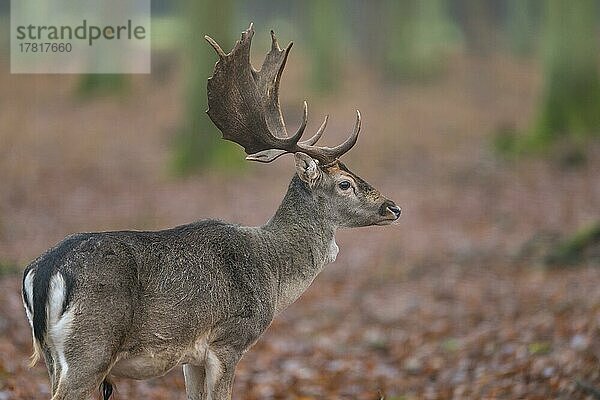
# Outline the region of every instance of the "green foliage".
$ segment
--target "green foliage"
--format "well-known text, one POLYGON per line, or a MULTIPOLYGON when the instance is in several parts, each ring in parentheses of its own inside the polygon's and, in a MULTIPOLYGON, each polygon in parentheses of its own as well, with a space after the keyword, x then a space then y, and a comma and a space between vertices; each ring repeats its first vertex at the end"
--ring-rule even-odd
POLYGON ((586 253, 595 248, 596 253, 596 257, 600 257, 600 221, 580 229, 568 238, 562 241, 549 252, 544 261, 546 265, 553 266, 561 266, 576 265, 582 263, 586 258, 586 253))
POLYGON ((531 355, 544 355, 549 353, 553 350, 552 349, 551 343, 543 341, 539 342, 535 342, 531 343, 527 346, 528 350, 531 355))
POLYGON ((83 97, 91 97, 104 95, 121 94, 127 91, 129 84, 127 79, 127 75, 121 74, 85 74, 81 76, 76 93, 83 97))
POLYGON ((175 139, 173 155, 171 167, 171 172, 178 176, 185 176, 194 172, 211 168, 212 169, 224 172, 236 172, 243 168, 245 164, 245 155, 242 149, 234 143, 219 139, 221 135, 219 131, 214 127, 215 132, 209 132, 216 137, 207 139, 206 135, 198 133, 189 128, 181 130, 175 139))
POLYGON ((514 155, 519 153, 515 150, 518 144, 518 133, 514 127, 502 126, 495 131, 492 137, 492 143, 494 150, 501 154, 507 155, 514 155))
POLYGON ((312 84, 314 89, 320 92, 330 92, 334 90, 339 86, 341 67, 337 51, 341 34, 341 26, 340 15, 341 5, 338 0, 312 0, 308 3, 308 7, 311 38, 310 43, 310 49, 312 57, 312 84))
POLYGON ((179 17, 174 15, 170 15, 166 16, 156 16, 152 17, 151 26, 151 43, 153 51, 170 50, 181 46, 181 38, 185 36, 185 26, 182 25, 179 17))
POLYGON ((9 54, 10 50, 10 29, 9 31, 10 23, 10 16, 7 14, 0 14, 0 51, 4 54, 9 54))
POLYGON ((175 139, 171 167, 172 172, 178 175, 186 175, 199 170, 211 168, 220 169, 239 169, 244 165, 242 153, 235 144, 228 143, 220 139, 222 133, 213 125, 205 111, 208 107, 206 90, 207 80, 212 74, 217 57, 214 51, 203 38, 207 34, 223 45, 224 50, 228 51, 233 42, 230 32, 232 16, 232 4, 230 0, 186 0, 185 5, 182 11, 187 22, 187 36, 184 41, 187 46, 185 50, 187 75, 186 80, 186 102, 184 119, 175 139))
POLYGON ((446 338, 441 344, 441 348, 445 351, 451 353, 453 353, 459 350, 460 350, 460 342, 455 338, 446 338))
POLYGON ((565 2, 561 0, 550 0, 546 3, 544 50, 544 89, 537 116, 531 128, 523 135, 510 135, 500 138, 496 142, 497 149, 506 154, 517 154, 546 151, 559 139, 570 137, 570 141, 580 145, 585 143, 586 138, 600 135, 600 80, 597 69, 597 55, 600 49, 596 37, 597 6, 595 0, 583 0, 575 2, 565 2))
POLYGON ((415 0, 407 1, 385 0, 383 7, 383 25, 384 35, 382 39, 386 45, 382 48, 383 66, 387 78, 394 80, 420 80, 432 78, 440 73, 445 68, 445 60, 452 45, 458 41, 459 36, 458 29, 449 17, 446 7, 446 3, 440 0, 415 0))
POLYGON ((5 261, 0 260, 0 277, 11 275, 14 275, 20 272, 20 269, 16 263, 5 261))

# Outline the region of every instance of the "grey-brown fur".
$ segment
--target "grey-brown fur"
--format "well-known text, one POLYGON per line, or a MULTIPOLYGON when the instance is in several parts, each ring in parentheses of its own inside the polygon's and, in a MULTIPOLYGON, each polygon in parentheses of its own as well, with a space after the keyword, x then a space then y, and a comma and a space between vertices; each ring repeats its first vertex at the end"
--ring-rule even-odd
MULTIPOLYGON (((39 273, 45 268, 53 268, 53 273, 73 276, 72 293, 64 311, 74 311, 73 327, 66 341, 65 354, 72 375, 59 384, 60 366, 48 342, 39 341, 50 370, 54 399, 86 398, 109 375, 115 361, 152 353, 163 361, 139 378, 161 375, 182 362, 181 357, 203 334, 224 367, 222 383, 216 385, 212 396, 190 394, 189 399, 228 399, 234 368, 244 352, 257 341, 276 315, 307 287, 330 259, 335 230, 343 226, 364 226, 397 219, 394 211, 380 212, 381 205, 389 201, 367 184, 353 185, 354 195, 338 195, 337 181, 352 176, 342 165, 328 169, 317 168, 316 177, 301 179, 297 174, 292 180, 284 200, 271 220, 261 227, 245 227, 214 220, 205 220, 167 230, 154 232, 113 232, 76 234, 64 240, 57 248, 69 243, 70 251, 63 253, 61 259, 48 264, 45 257, 55 257, 56 248, 35 261, 25 270, 39 273)), ((298 155, 299 173, 303 174, 305 157, 298 155)))
MULTIPOLYGON (((244 353, 257 341, 276 315, 300 296, 326 264, 334 261, 338 251, 334 237, 336 229, 389 224, 400 217, 400 209, 336 159, 354 145, 360 129, 360 113, 351 137, 335 148, 314 146, 325 126, 310 140, 298 143, 302 132, 290 141, 272 136, 267 119, 281 131, 285 131, 275 91, 270 90, 269 108, 262 114, 250 110, 248 120, 241 121, 240 114, 226 115, 231 111, 217 95, 209 96, 209 105, 219 105, 212 114, 223 118, 220 129, 230 130, 226 138, 259 150, 250 160, 271 161, 287 152, 294 152, 296 173, 277 212, 264 226, 246 227, 215 220, 205 220, 167 230, 151 232, 130 231, 76 234, 69 237, 31 263, 25 270, 23 278, 23 300, 33 332, 34 356, 44 356, 51 381, 53 400, 85 399, 100 389, 105 400, 112 394, 111 376, 119 376, 140 379, 163 375, 177 365, 183 365, 187 396, 191 400, 230 400, 235 367, 244 353), (255 141, 239 140, 253 131, 244 126, 252 118, 261 118, 262 139, 255 141), (314 158, 299 150, 309 149, 314 158)), ((220 57, 216 70, 224 83, 239 77, 221 74, 243 71, 248 75, 270 77, 270 87, 276 88, 286 59, 280 58, 271 73, 250 73, 248 60, 235 51, 229 56, 213 43, 220 57), (232 68, 231 62, 241 62, 240 68, 232 68)), ((248 54, 253 31, 251 26, 242 36, 241 49, 248 54)), ((253 83, 248 81, 243 93, 254 100, 253 83)), ((281 53, 273 36, 272 56, 281 53)), ((269 55, 262 68, 270 65, 269 55)))

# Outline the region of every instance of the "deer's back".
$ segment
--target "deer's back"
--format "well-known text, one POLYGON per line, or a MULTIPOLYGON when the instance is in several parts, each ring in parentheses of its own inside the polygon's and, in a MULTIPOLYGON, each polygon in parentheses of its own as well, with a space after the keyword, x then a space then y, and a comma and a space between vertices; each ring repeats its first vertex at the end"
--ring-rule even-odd
MULTIPOLYGON (((134 352, 136 348, 164 346, 165 342, 176 343, 194 338, 198 333, 209 331, 222 322, 239 317, 255 323, 258 329, 267 326, 273 316, 274 300, 276 288, 275 277, 268 265, 259 235, 251 229, 212 220, 206 220, 161 231, 124 231, 76 234, 68 237, 28 266, 24 279, 31 270, 35 271, 33 293, 44 293, 40 286, 49 284, 52 276, 59 273, 64 277, 67 289, 63 312, 72 307, 92 307, 100 313, 102 318, 125 317, 130 322, 123 333, 124 346, 134 352)), ((45 321, 38 323, 40 332, 45 329, 45 321)), ((81 318, 99 318, 88 313, 81 318)), ((45 305, 45 300, 38 295, 37 301, 45 305)))

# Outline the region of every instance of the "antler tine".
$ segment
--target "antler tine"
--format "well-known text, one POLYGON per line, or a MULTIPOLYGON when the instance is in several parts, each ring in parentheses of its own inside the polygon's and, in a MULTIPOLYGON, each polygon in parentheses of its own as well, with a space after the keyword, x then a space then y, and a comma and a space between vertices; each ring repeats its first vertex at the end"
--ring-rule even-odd
POLYGON ((291 137, 289 138, 292 142, 294 144, 298 143, 304 132, 307 125, 308 114, 307 103, 305 100, 303 103, 303 115, 302 122, 295 134, 291 137))
POLYGON ((310 146, 315 145, 322 136, 325 130, 328 121, 329 115, 326 115, 323 122, 316 133, 310 138, 304 141, 298 143, 299 145, 306 146, 310 146))
POLYGON ((211 45, 218 55, 220 59, 222 59, 226 57, 226 53, 225 53, 216 41, 209 36, 207 35, 204 36, 204 37, 207 42, 211 45))
POLYGON ((325 163, 329 163, 336 160, 351 149, 356 144, 361 126, 361 116, 359 110, 356 110, 356 121, 351 135, 342 143, 332 148, 307 145, 299 142, 298 146, 301 150, 325 163))
POLYGON ((265 57, 260 70, 253 69, 250 60, 250 50, 252 38, 254 34, 253 23, 247 30, 243 31, 240 38, 229 53, 225 53, 219 45, 209 36, 204 37, 219 56, 212 76, 208 81, 207 87, 208 101, 208 115, 223 134, 223 138, 240 144, 248 155, 247 160, 270 162, 286 153, 304 152, 325 165, 333 162, 355 145, 360 128, 360 114, 357 110, 357 120, 352 134, 341 144, 333 148, 316 146, 317 141, 322 137, 328 122, 327 115, 316 133, 308 140, 300 141, 305 131, 308 120, 308 104, 304 102, 301 123, 294 135, 288 136, 279 101, 279 84, 292 44, 281 49, 274 34, 271 30, 271 48, 265 57))
POLYGON ((347 152, 356 144, 361 127, 361 115, 359 110, 356 110, 356 121, 353 130, 352 134, 341 144, 331 149, 331 151, 336 158, 340 158, 339 157, 347 152))
POLYGON ((278 42, 276 38, 276 36, 273 30, 270 31, 272 42, 272 50, 275 50, 280 51, 281 49, 279 46, 278 42))

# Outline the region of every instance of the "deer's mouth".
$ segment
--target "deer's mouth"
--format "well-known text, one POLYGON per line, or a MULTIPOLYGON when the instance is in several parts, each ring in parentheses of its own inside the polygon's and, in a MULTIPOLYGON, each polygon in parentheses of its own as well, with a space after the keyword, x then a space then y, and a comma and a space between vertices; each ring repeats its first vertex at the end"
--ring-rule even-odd
POLYGON ((393 202, 389 200, 385 201, 380 208, 380 214, 383 218, 376 225, 388 225, 399 219, 401 215, 401 209, 393 202))
POLYGON ((389 225, 395 222, 400 217, 395 217, 391 218, 387 218, 380 221, 375 224, 379 226, 384 226, 389 225))

